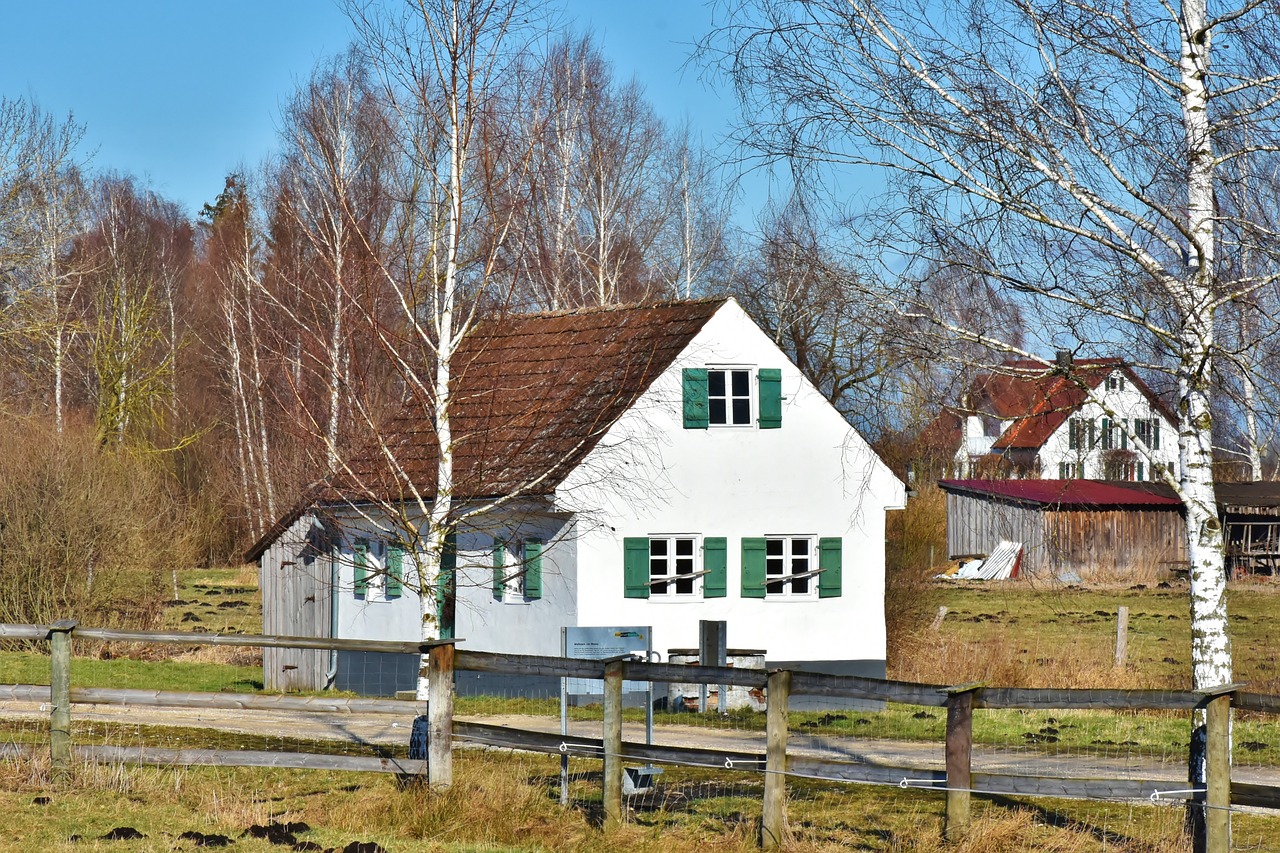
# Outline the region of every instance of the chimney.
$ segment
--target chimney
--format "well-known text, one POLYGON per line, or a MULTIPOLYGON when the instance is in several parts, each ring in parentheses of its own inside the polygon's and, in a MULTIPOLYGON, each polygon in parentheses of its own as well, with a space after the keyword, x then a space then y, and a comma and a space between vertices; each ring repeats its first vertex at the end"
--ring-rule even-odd
POLYGON ((1069 350, 1058 350, 1056 354, 1056 365, 1058 369, 1064 372, 1069 372, 1073 364, 1073 353, 1069 350))

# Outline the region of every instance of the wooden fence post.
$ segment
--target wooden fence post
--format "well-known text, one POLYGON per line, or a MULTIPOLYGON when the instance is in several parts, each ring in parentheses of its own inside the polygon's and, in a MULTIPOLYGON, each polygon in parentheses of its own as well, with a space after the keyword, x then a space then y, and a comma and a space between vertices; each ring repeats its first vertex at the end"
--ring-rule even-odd
POLYGON ((428 712, 428 783, 431 788, 446 788, 452 785, 452 742, 454 699, 454 673, 455 645, 451 643, 430 646, 428 654, 429 661, 428 712))
POLYGON ((944 830, 944 837, 947 842, 954 843, 960 840, 968 829, 970 820, 971 760, 972 744, 972 716, 975 694, 982 687, 983 683, 971 683, 942 689, 946 694, 947 717, 945 751, 946 777, 946 806, 944 830))
POLYGON ((1119 606, 1117 616, 1117 630, 1115 652, 1115 664, 1117 668, 1125 666, 1127 655, 1129 608, 1125 606, 1119 606))
POLYGON ((55 775, 62 776, 69 772, 71 764, 71 706, 70 691, 71 641, 72 633, 78 624, 76 620, 61 620, 50 626, 49 636, 51 647, 51 688, 50 743, 52 765, 55 775))
POLYGON ((603 724, 603 801, 606 829, 612 829, 620 825, 622 820, 622 779, 623 775, 622 736, 623 659, 606 661, 604 671, 603 706, 604 719, 603 724))
POLYGON ((1206 711, 1206 789, 1204 822, 1206 853, 1229 853, 1231 845, 1231 814, 1230 809, 1231 787, 1231 746, 1230 723, 1233 694, 1238 685, 1227 685, 1226 692, 1214 691, 1215 695, 1208 701, 1206 711))
POLYGON ((764 791, 761 846, 766 850, 779 849, 785 841, 787 829, 787 786, 786 782, 789 699, 793 674, 785 669, 769 673, 767 684, 766 735, 766 771, 764 781, 764 791))

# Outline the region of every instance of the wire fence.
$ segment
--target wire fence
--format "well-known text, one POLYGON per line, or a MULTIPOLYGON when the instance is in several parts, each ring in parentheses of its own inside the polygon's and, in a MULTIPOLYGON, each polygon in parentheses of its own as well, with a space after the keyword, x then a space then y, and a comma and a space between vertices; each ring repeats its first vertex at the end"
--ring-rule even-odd
MULTIPOLYGON (((869 828, 848 818, 851 809, 864 810, 869 787, 888 803, 947 801, 942 830, 953 835, 969 825, 969 796, 1069 798, 1092 804, 1082 825, 1103 840, 1132 833, 1136 826, 1174 824, 1158 804, 1190 804, 1203 815, 1280 808, 1280 697, 1250 694, 1231 684, 1217 692, 1052 690, 937 686, 801 673, 776 673, 709 667, 484 654, 437 644, 429 646, 240 635, 158 634, 82 629, 70 623, 59 626, 0 626, 0 639, 26 643, 29 655, 48 662, 47 684, 0 684, 0 748, 11 754, 66 747, 85 759, 176 765, 206 764, 370 770, 436 777, 453 745, 514 749, 562 756, 558 786, 564 802, 613 820, 657 826, 681 816, 702 818, 732 831, 755 826, 768 846, 786 837, 855 845, 869 828), (85 652, 92 643, 131 643, 135 651, 175 644, 254 650, 265 646, 395 654, 432 653, 434 688, 448 686, 431 704, 401 699, 263 694, 239 676, 217 691, 161 689, 176 680, 168 662, 137 668, 125 687, 79 687, 76 673, 93 671, 94 656, 70 658, 71 638, 85 652), (1186 782, 1194 710, 1233 713, 1234 766, 1196 787, 1186 782), (786 711, 791 695, 819 701, 826 709, 786 711), (577 684, 563 699, 545 687, 577 684)), ((1269 849, 1272 838, 1261 832, 1252 841, 1247 823, 1230 849, 1269 849)), ((1208 739, 1210 767, 1222 745, 1208 739)), ((1047 809, 1062 820, 1069 807, 1047 809)))

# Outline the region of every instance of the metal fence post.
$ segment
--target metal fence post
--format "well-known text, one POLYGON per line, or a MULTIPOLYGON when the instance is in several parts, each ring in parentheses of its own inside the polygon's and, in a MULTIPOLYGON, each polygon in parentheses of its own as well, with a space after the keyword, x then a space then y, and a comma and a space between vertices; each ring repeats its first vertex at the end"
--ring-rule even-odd
POLYGON ((452 785, 452 740, 454 701, 454 670, 455 646, 451 642, 430 647, 428 654, 429 661, 428 712, 429 725, 428 746, 428 783, 431 788, 445 788, 452 785))
POLYGON ((766 734, 766 772, 764 782, 764 792, 761 846, 766 850, 776 850, 784 844, 787 828, 787 790, 786 781, 789 697, 791 689, 792 675, 790 671, 778 670, 769 674, 767 683, 766 734))
POLYGON ((972 714, 976 692, 983 687, 983 683, 970 683, 942 689, 946 694, 947 717, 945 751, 946 775, 946 806, 944 830, 944 837, 947 842, 954 843, 960 840, 968 829, 970 820, 971 760, 972 744, 972 714))
POLYGON ((69 772, 71 764, 71 700, 70 696, 71 636, 78 622, 74 620, 59 620, 50 627, 49 637, 51 645, 51 690, 50 743, 52 767, 56 775, 64 775, 69 772))
POLYGON ((622 785, 623 769, 622 749, 623 659, 606 661, 604 670, 603 705, 603 768, 603 803, 606 828, 614 828, 620 825, 622 820, 622 785))

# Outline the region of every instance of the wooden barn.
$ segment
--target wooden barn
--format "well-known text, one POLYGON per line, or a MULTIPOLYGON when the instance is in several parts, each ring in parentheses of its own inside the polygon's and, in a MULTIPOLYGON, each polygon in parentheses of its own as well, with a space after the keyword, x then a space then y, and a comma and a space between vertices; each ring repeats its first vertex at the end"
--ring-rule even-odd
POLYGON ((989 555, 1002 539, 1024 545, 1020 576, 1030 579, 1095 583, 1156 581, 1187 560, 1182 504, 1166 486, 1083 480, 945 480, 938 483, 947 495, 947 545, 951 558, 989 555))
POLYGON ((1223 522, 1226 545, 1226 567, 1231 578, 1254 574, 1280 576, 1280 482, 1247 482, 1242 483, 1218 483, 1215 488, 1220 518, 1223 522))

